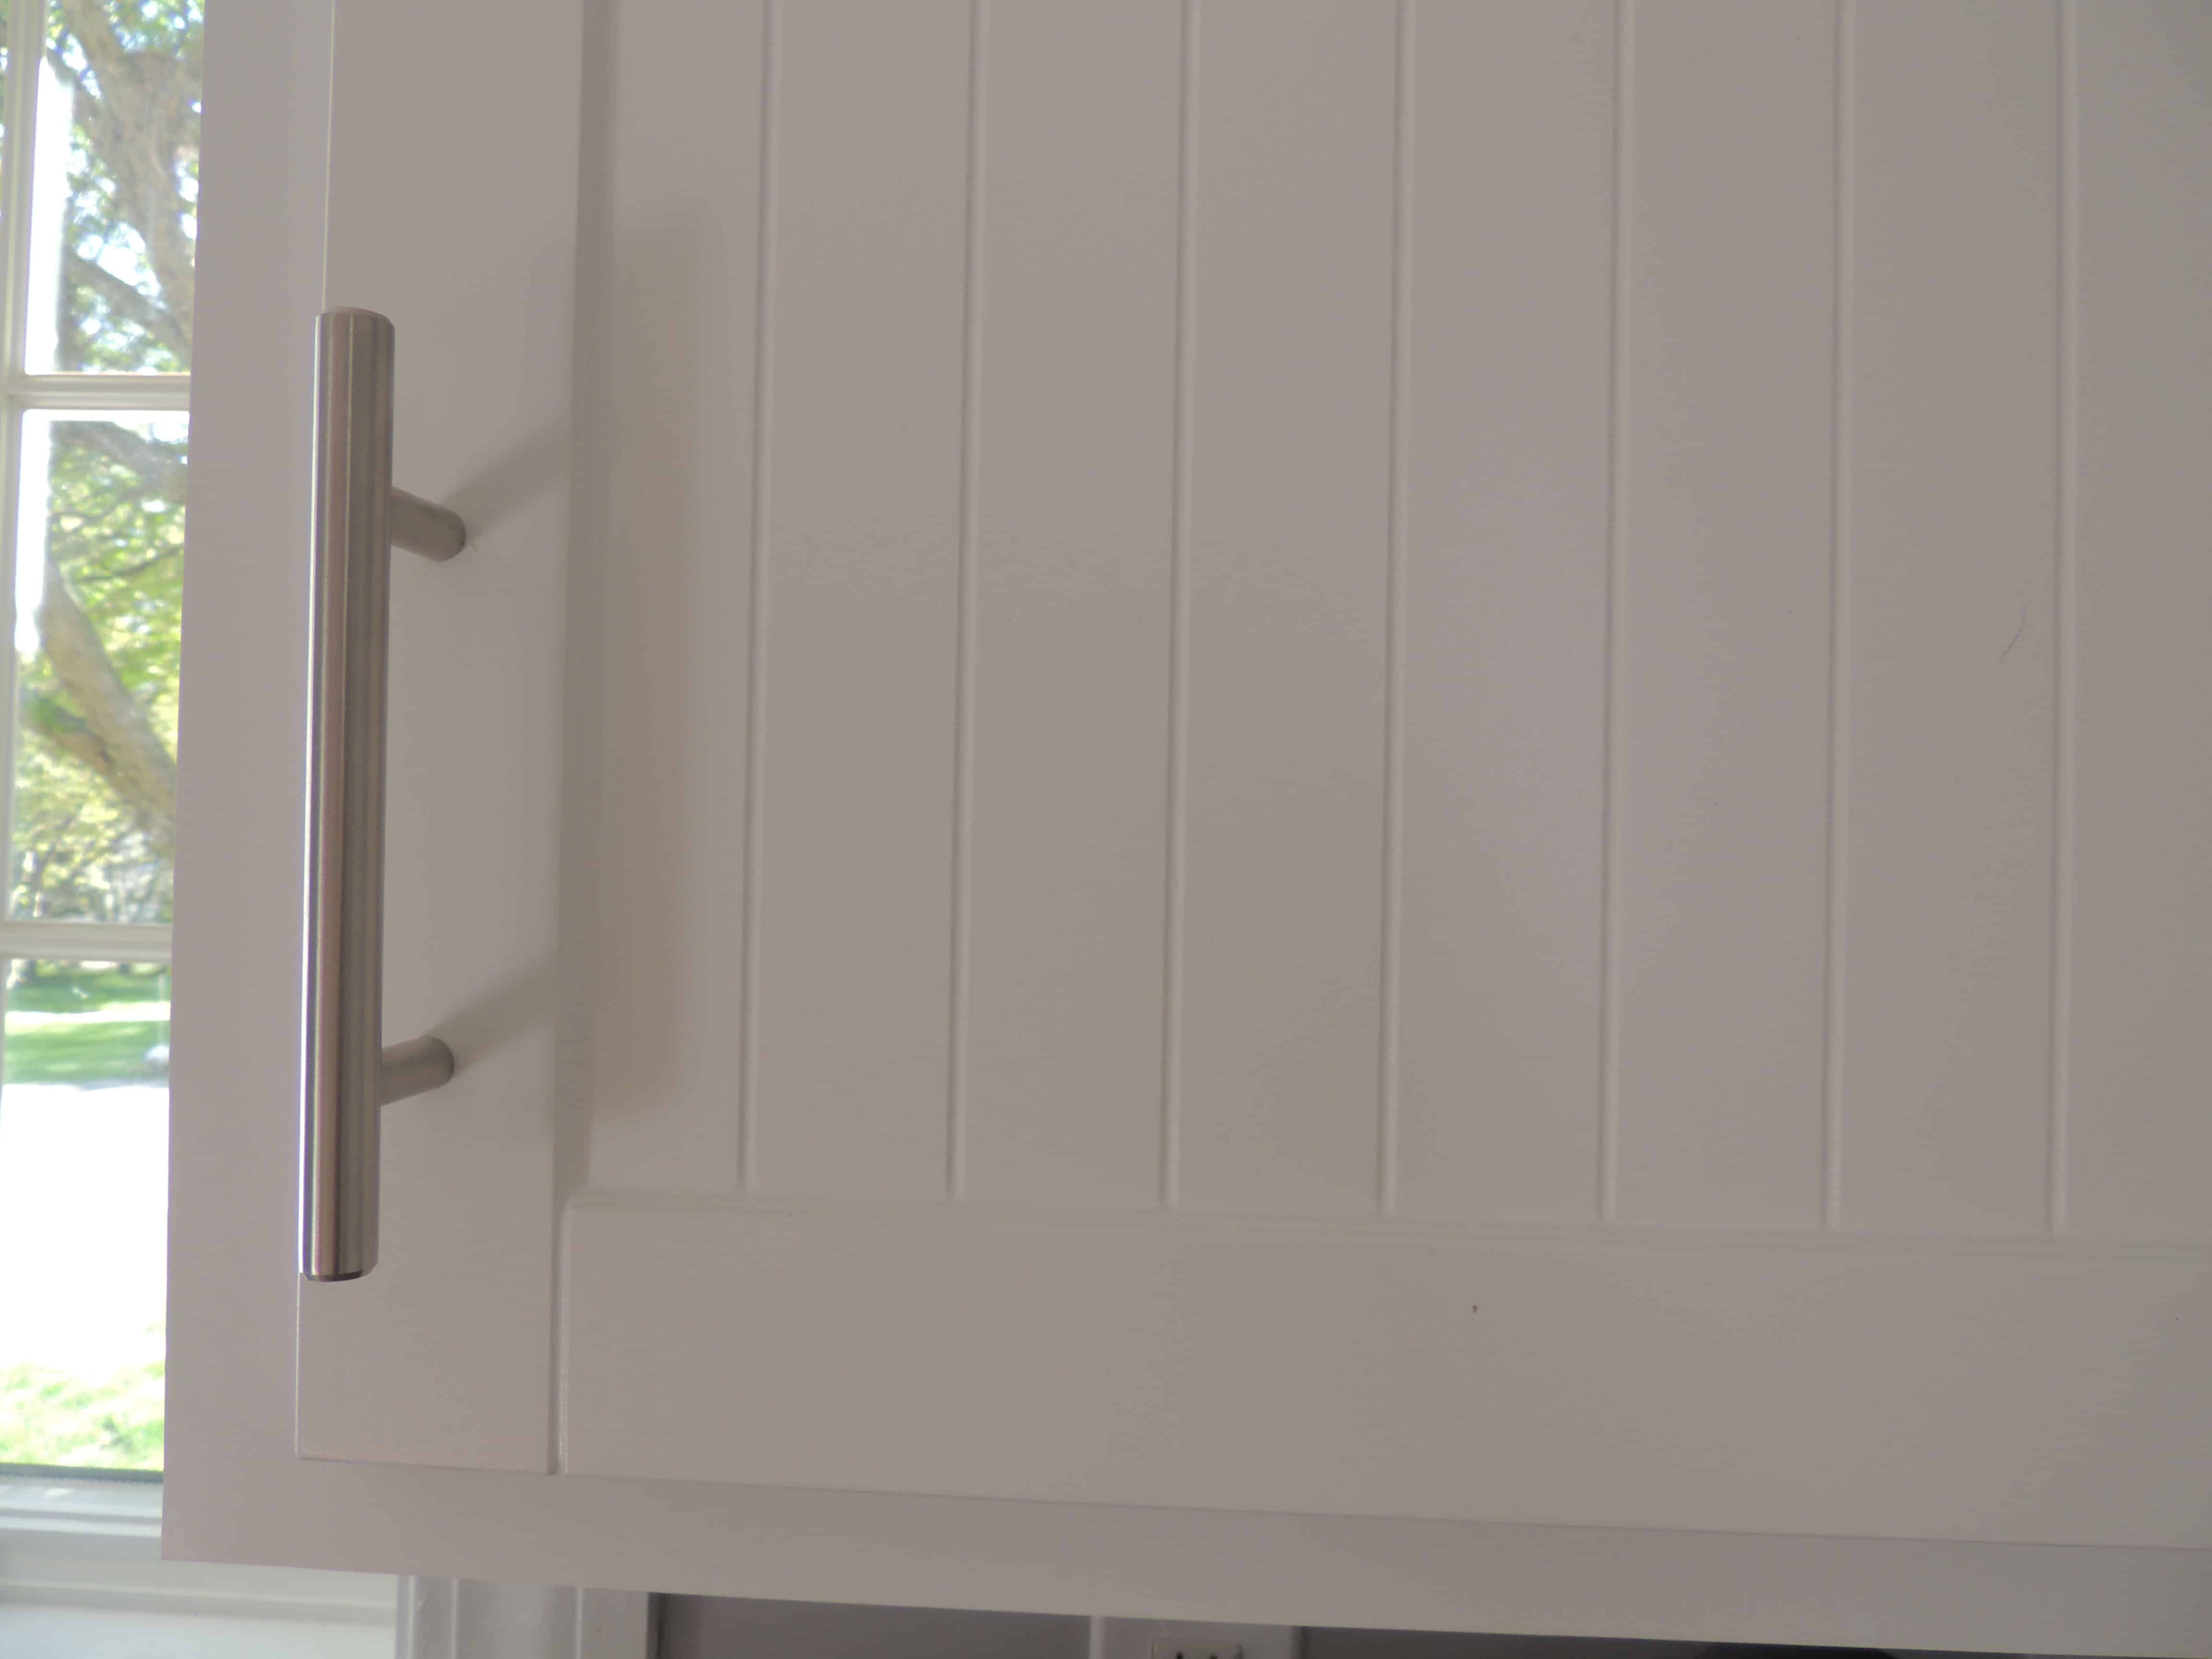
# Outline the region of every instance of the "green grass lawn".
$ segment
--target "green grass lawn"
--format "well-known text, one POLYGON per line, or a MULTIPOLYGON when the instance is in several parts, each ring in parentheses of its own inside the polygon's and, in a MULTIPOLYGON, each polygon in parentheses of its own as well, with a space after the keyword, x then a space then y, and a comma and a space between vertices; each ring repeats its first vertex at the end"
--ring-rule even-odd
POLYGON ((149 966, 122 965, 95 968, 49 969, 8 987, 4 1079, 10 1084, 52 1083, 87 1085, 156 1080, 166 1068, 146 1060, 149 1051, 168 1042, 167 969, 149 966))
POLYGON ((167 1021, 138 1020, 61 1021, 18 1030, 11 1020, 6 1040, 6 1082, 87 1084, 149 1080, 163 1075, 163 1068, 147 1063, 148 1051, 168 1040, 167 1021))
POLYGON ((58 1013, 88 1012, 118 1004, 167 1001, 168 969, 156 964, 109 964, 78 966, 45 965, 34 976, 17 976, 7 988, 7 1005, 9 1014, 24 1012, 58 1013))
POLYGON ((163 1363, 157 1361, 104 1378, 87 1379, 26 1364, 0 1369, 0 1465, 159 1471, 162 1466, 164 1435, 163 1363))

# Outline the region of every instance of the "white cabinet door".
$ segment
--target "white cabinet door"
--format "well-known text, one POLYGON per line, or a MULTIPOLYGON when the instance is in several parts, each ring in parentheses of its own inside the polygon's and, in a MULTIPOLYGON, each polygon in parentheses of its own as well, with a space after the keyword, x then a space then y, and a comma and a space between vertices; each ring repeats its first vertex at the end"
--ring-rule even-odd
POLYGON ((2212 656, 2199 649, 2212 423, 2212 15, 2195 4, 1254 0, 228 0, 211 26, 195 538, 182 858, 171 1511, 178 1550, 608 1585, 1270 1620, 2132 1652, 2212 1649, 2197 1580, 2212 1538, 2202 1382, 2212 1351, 2212 1151, 2194 1042, 2212 985, 2212 656), (468 518, 470 551, 394 574, 387 940, 391 1034, 446 1036, 459 1075, 386 1112, 381 1265, 359 1282, 296 1286, 291 1273, 307 325, 325 303, 386 311, 399 331, 398 482, 468 518))

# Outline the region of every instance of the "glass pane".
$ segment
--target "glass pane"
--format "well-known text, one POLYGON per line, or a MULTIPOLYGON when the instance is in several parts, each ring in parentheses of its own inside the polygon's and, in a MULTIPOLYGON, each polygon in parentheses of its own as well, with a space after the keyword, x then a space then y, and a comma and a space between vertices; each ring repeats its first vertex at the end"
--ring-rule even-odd
POLYGON ((10 914, 16 918, 140 923, 168 921, 171 904, 186 420, 183 414, 82 417, 33 411, 25 416, 16 578, 17 720, 10 914))
POLYGON ((27 363, 31 371, 184 372, 189 370, 198 180, 202 0, 50 0, 48 52, 40 73, 35 131, 31 228, 33 291, 27 295, 27 363))
POLYGON ((169 970, 162 965, 17 961, 9 963, 5 988, 4 1084, 0 1084, 0 1463, 158 1470, 162 1458, 169 970))

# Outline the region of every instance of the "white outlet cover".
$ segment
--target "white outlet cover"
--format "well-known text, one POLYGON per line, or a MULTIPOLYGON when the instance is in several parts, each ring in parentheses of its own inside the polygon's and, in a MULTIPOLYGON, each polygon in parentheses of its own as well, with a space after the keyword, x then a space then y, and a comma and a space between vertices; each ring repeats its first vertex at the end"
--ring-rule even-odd
POLYGON ((1111 1618, 1093 1618, 1089 1659, 1173 1659, 1179 1652, 1188 1659, 1298 1659, 1300 1631, 1298 1626, 1207 1623, 1183 1620, 1152 1620, 1111 1618))
POLYGON ((1216 1636, 1197 1635, 1176 1635, 1163 1633, 1152 1637, 1151 1659, 1244 1659, 1242 1643, 1216 1636))

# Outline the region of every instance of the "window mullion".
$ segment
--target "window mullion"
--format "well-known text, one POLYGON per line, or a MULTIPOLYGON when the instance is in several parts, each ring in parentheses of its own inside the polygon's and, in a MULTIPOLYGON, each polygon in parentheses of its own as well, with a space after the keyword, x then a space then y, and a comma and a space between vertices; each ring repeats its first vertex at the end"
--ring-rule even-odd
POLYGON ((6 394, 27 408, 70 411, 164 412, 187 410, 190 404, 190 376, 118 374, 87 374, 64 375, 18 375, 6 384, 6 394))
MULTIPOLYGON (((7 621, 7 638, 0 643, 0 921, 12 910, 14 874, 15 748, 17 739, 18 655, 15 638, 16 628, 16 574, 20 523, 23 509, 21 467, 25 421, 23 405, 11 398, 0 406, 0 608, 7 621)), ((0 1066, 4 1066, 4 1029, 0 1027, 0 1066)), ((6 983, 5 962, 0 959, 0 987, 6 983)), ((0 992, 0 1010, 4 1010, 4 992, 0 992)))
MULTIPOLYGON (((4 141, 0 141, 0 374, 11 384, 21 375, 27 324, 25 296, 27 285, 38 88, 46 26, 46 0, 15 0, 9 11, 7 81, 0 99, 0 118, 4 118, 4 141)), ((11 397, 0 405, 0 614, 7 617, 9 638, 0 650, 0 916, 9 908, 13 888, 16 655, 14 643, 16 554, 21 512, 23 404, 11 397)), ((0 1022, 0 1074, 4 1074, 4 1022, 0 1022)), ((0 986, 5 986, 4 960, 0 960, 0 986)))
POLYGON ((23 373, 27 326, 26 300, 28 287, 32 193, 40 68, 43 61, 47 10, 45 0, 14 0, 9 14, 7 84, 0 105, 5 118, 4 148, 0 148, 0 246, 4 246, 5 270, 0 273, 0 371, 11 383, 23 373))
POLYGON ((167 964, 171 956, 171 933, 167 924, 117 924, 70 921, 0 921, 0 959, 21 959, 45 962, 110 961, 167 964))

